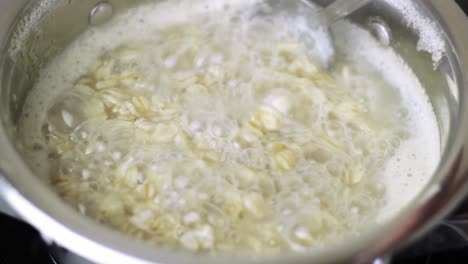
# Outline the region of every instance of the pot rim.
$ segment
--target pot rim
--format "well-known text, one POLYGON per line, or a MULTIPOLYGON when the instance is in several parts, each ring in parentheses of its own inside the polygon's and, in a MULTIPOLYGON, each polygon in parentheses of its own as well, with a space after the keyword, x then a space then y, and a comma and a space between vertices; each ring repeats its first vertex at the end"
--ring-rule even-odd
MULTIPOLYGON (((339 262, 348 259, 356 263, 367 262, 400 246, 402 241, 413 239, 431 227, 450 212, 464 196, 468 186, 468 157, 465 152, 465 148, 468 144, 468 136, 464 134, 468 129, 468 118, 459 118, 451 128, 451 141, 447 146, 444 158, 434 175, 445 175, 444 180, 437 185, 433 185, 422 194, 426 199, 419 203, 412 204, 388 224, 370 229, 357 241, 350 244, 344 242, 319 252, 314 250, 301 254, 286 254, 278 256, 253 259, 249 257, 207 257, 164 248, 156 248, 143 242, 128 237, 118 232, 103 226, 81 215, 64 202, 43 182, 30 170, 8 137, 3 124, 0 127, 0 147, 5 155, 0 157, 0 179, 0 193, 5 199, 23 218, 60 245, 88 259, 100 263, 217 263, 221 261, 226 263, 310 263, 339 262), (364 248, 368 249, 364 252, 360 251, 364 248)), ((468 111, 464 101, 468 98, 468 33, 466 29, 467 18, 454 1, 427 0, 426 3, 446 33, 457 53, 449 57, 450 62, 459 71, 455 73, 459 89, 459 117, 468 117, 468 111)))

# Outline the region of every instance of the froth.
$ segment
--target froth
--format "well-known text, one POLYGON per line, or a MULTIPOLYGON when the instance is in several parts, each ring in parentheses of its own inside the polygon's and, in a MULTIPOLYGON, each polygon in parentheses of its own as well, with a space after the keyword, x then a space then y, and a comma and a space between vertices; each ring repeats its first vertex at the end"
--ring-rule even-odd
POLYGON ((42 18, 49 10, 53 9, 55 5, 60 1, 57 0, 46 0, 42 1, 36 1, 33 7, 33 11, 28 15, 23 17, 19 20, 17 28, 12 37, 11 41, 11 45, 8 51, 11 57, 14 58, 18 55, 16 54, 24 48, 24 44, 28 42, 26 41, 33 31, 37 31, 39 23, 42 18))
MULTIPOLYGON (((91 28, 85 32, 74 41, 41 72, 35 88, 30 93, 26 100, 19 126, 26 149, 35 149, 34 153, 30 152, 24 154, 41 177, 46 178, 49 167, 47 163, 47 151, 42 132, 42 126, 46 117, 47 110, 51 107, 57 97, 81 76, 98 60, 101 55, 108 51, 113 50, 125 43, 130 43, 136 39, 151 38, 154 31, 181 24, 187 23, 192 20, 203 19, 204 14, 211 12, 222 20, 227 12, 235 12, 247 6, 251 6, 263 2, 262 0, 241 0, 233 2, 226 0, 219 1, 215 0, 202 0, 190 1, 177 0, 161 2, 153 5, 143 5, 132 8, 117 16, 103 26, 91 28)), ((37 28, 44 13, 59 2, 55 0, 38 2, 34 12, 22 19, 19 23, 18 29, 12 37, 12 43, 9 51, 11 56, 15 57, 19 51, 23 49, 23 44, 30 33, 37 28)), ((249 17, 249 13, 243 15, 249 17)))
MULTIPOLYGON (((369 33, 349 23, 341 22, 334 27, 337 45, 344 50, 346 54, 356 60, 363 60, 381 72, 386 81, 399 91, 402 100, 408 111, 401 116, 406 119, 411 133, 410 137, 401 144, 396 153, 387 163, 381 175, 387 190, 387 205, 382 210, 380 220, 384 220, 396 213, 418 195, 427 184, 436 168, 440 157, 440 138, 436 117, 428 97, 418 79, 402 58, 397 55, 393 49, 385 47, 374 41, 369 33)), ((401 115, 402 113, 394 113, 401 115)))
POLYGON ((414 1, 400 0, 385 0, 392 6, 402 13, 409 26, 416 30, 419 34, 419 40, 417 45, 417 49, 421 51, 425 51, 431 54, 435 66, 437 66, 442 58, 445 52, 445 42, 442 33, 436 23, 428 18, 422 15, 420 11, 416 8, 416 4, 414 1))
MULTIPOLYGON (((399 209, 419 193, 428 181, 439 159, 439 138, 436 118, 428 99, 419 81, 402 59, 391 49, 378 44, 369 33, 354 25, 347 22, 339 22, 334 28, 337 45, 354 61, 364 61, 379 70, 384 76, 386 81, 399 90, 408 111, 406 118, 411 126, 412 135, 402 143, 396 154, 387 164, 381 175, 387 189, 388 203, 382 210, 383 219, 399 209)), ((31 93, 27 100, 20 130, 27 134, 23 136, 26 145, 42 144, 41 127, 46 114, 54 99, 87 71, 102 54, 132 40, 151 37, 152 31, 196 19, 207 10, 233 10, 261 2, 256 0, 235 1, 235 5, 226 6, 227 1, 200 1, 170 1, 155 5, 147 5, 131 9, 106 25, 88 30, 67 48, 60 56, 50 63, 41 76, 37 86, 31 93), (138 20, 134 17, 144 18, 138 20)), ((439 45, 421 44, 422 48, 436 54, 435 60, 439 57, 437 51, 442 50, 439 45)), ((37 164, 46 164, 44 155, 34 155, 37 164)), ((45 167, 40 171, 46 171, 45 167)))

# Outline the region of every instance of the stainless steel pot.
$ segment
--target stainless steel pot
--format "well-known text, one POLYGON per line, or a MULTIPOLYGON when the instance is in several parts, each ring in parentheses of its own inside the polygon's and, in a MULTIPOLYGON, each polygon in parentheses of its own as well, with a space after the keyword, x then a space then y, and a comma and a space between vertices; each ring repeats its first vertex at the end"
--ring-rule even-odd
MULTIPOLYGON (((0 143, 2 154, 0 158, 1 174, 5 177, 0 177, 0 190, 3 197, 16 211, 20 217, 26 220, 58 244, 88 259, 101 263, 261 263, 361 263, 369 261, 380 255, 388 254, 425 232, 443 217, 463 198, 468 186, 468 157, 465 151, 468 146, 468 110, 467 106, 468 92, 468 19, 452 0, 414 0, 414 6, 428 22, 435 23, 445 42, 446 53, 435 71, 430 55, 417 51, 416 45, 419 35, 399 10, 385 1, 376 1, 354 15, 352 19, 364 26, 370 25, 379 37, 389 36, 387 30, 391 30, 392 39, 390 44, 407 62, 419 78, 432 101, 439 123, 443 155, 439 165, 430 182, 412 203, 392 220, 385 224, 368 230, 357 241, 347 241, 323 251, 256 259, 196 256, 165 249, 155 248, 117 233, 80 215, 59 199, 44 182, 31 171, 21 156, 21 143, 17 141, 16 123, 24 101, 37 76, 39 69, 89 26, 89 17, 100 0, 0 0, 0 41, 3 47, 0 57, 0 89, 1 98, 0 113, 2 121, 0 128, 0 143), (376 26, 367 19, 377 17, 387 24, 376 26)), ((108 0, 115 12, 141 1, 108 0)), ((330 1, 317 1, 325 4, 330 1)))

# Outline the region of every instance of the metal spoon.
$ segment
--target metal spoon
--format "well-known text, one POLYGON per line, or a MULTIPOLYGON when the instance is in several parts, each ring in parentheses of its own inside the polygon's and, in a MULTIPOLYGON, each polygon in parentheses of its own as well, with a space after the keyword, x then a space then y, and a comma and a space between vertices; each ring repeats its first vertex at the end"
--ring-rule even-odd
MULTIPOLYGON (((319 12, 311 15, 319 16, 318 22, 320 23, 315 22, 314 25, 316 28, 316 33, 320 34, 319 38, 312 40, 313 36, 309 36, 309 41, 314 42, 314 48, 316 51, 316 55, 323 65, 324 68, 328 68, 333 64, 335 57, 335 51, 331 33, 329 29, 331 25, 371 2, 373 0, 335 0, 334 2, 319 12)), ((308 0, 300 0, 310 8, 312 3, 308 0)))
MULTIPOLYGON (((373 0, 336 0, 331 4, 324 9, 323 12, 327 20, 327 24, 330 25, 354 12, 373 0)), ((308 0, 301 0, 306 2, 308 0)))

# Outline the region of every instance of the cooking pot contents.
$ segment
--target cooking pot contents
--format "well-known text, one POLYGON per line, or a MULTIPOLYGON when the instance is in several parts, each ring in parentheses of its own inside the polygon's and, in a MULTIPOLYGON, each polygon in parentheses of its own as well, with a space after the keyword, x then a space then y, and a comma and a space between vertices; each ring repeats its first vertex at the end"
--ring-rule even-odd
POLYGON ((360 234, 362 230, 386 220, 410 201, 427 182, 439 159, 439 138, 436 119, 429 101, 416 77, 392 49, 381 45, 366 31, 348 22, 339 22, 333 27, 337 51, 334 67, 325 71, 320 67, 299 35, 306 25, 299 9, 270 14, 269 6, 260 1, 174 1, 144 4, 126 11, 105 25, 87 30, 44 69, 24 108, 20 124, 29 163, 37 174, 46 177, 58 194, 82 214, 137 238, 159 245, 186 249, 194 252, 268 255, 323 247, 360 234))

